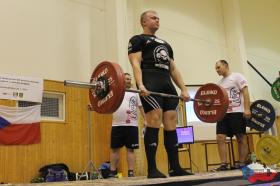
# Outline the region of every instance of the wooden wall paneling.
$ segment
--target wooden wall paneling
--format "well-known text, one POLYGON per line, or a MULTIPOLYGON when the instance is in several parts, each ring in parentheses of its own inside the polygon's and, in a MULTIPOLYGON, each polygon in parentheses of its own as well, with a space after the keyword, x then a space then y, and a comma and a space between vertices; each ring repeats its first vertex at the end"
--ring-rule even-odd
POLYGON ((163 127, 161 127, 159 131, 159 135, 158 139, 159 139, 157 150, 156 159, 157 166, 160 171, 165 174, 168 174, 168 161, 167 154, 165 150, 164 143, 163 127))
MULTIPOLYGON (((198 164, 200 164, 200 162, 204 160, 204 150, 202 145, 197 143, 196 143, 189 145, 191 146, 190 149, 191 149, 190 151, 192 159, 192 172, 199 172, 198 167, 202 167, 198 164), (198 157, 198 154, 199 156, 201 155, 201 157, 198 157), (201 153, 199 154, 197 153, 201 153)), ((180 162, 183 166, 184 165, 181 159, 180 158, 180 162)), ((190 165, 186 164, 186 168, 187 167, 190 165)), ((202 166, 205 164, 201 164, 202 166)), ((186 151, 185 153, 187 153, 186 151)))
POLYGON ((143 121, 141 121, 141 123, 139 125, 139 134, 138 132, 139 140, 139 150, 136 151, 136 156, 135 171, 135 175, 140 176, 148 175, 147 174, 147 164, 145 152, 144 141, 144 137, 143 139, 142 134, 143 124, 142 126, 143 121))
POLYGON ((92 116, 93 120, 93 124, 92 122, 93 128, 93 159, 96 166, 100 166, 101 164, 105 162, 110 161, 110 138, 112 123, 112 114, 99 114, 95 112, 94 111, 92 116))
POLYGON ((275 121, 276 124, 277 134, 279 141, 280 139, 280 116, 277 116, 276 119, 276 123, 275 121))
POLYGON ((120 156, 121 158, 119 162, 118 171, 119 172, 123 175, 122 176, 126 177, 128 174, 127 175, 128 170, 127 157, 126 148, 124 147, 122 148, 121 148, 120 152, 120 156))
POLYGON ((234 163, 233 160, 236 161, 240 160, 239 159, 238 147, 237 142, 235 138, 233 138, 232 141, 233 145, 232 143, 233 147, 233 151, 232 153, 232 148, 230 153, 232 164, 234 163), (233 157, 234 155, 234 159, 233 157), (232 154, 233 153, 235 154, 232 154))
MULTIPOLYGON (((179 151, 179 160, 182 168, 189 168, 190 166, 190 162, 188 150, 184 151, 179 151)), ((183 148, 189 149, 190 150, 188 146, 187 145, 183 145, 183 148)))
POLYGON ((16 105, 16 101, 10 100, 8 100, 0 99, 0 105, 9 106, 15 106, 16 105))
POLYGON ((254 148, 253 135, 249 134, 248 133, 247 137, 246 141, 247 139, 248 151, 250 152, 254 152, 255 151, 254 148))

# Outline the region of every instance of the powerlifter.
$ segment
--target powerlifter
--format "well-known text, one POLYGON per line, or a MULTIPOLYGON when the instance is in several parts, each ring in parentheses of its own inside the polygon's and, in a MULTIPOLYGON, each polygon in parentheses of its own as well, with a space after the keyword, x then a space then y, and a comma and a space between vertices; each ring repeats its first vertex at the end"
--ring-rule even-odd
POLYGON ((176 130, 177 116, 176 109, 180 100, 176 99, 149 95, 149 91, 160 92, 174 95, 178 95, 172 81, 172 79, 181 91, 180 95, 184 101, 189 101, 190 97, 181 75, 176 67, 171 46, 165 41, 155 36, 156 31, 159 29, 159 19, 158 15, 155 11, 149 10, 141 14, 140 21, 143 30, 142 34, 133 36, 129 41, 128 52, 129 59, 132 66, 137 86, 141 92, 140 97, 145 113, 147 125, 144 137, 145 150, 148 166, 148 178, 165 178, 166 176, 157 169, 156 162, 156 154, 158 143, 158 134, 161 123, 163 124, 164 130, 164 144, 167 152, 169 163, 169 176, 178 176, 189 175, 191 174, 182 169, 179 163, 178 154, 178 143, 176 130))

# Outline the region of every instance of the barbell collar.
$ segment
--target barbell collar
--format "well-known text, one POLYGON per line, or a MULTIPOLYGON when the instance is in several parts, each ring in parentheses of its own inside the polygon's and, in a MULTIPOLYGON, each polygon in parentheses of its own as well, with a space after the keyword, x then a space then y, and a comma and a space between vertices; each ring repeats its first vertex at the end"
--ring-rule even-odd
POLYGON ((264 118, 266 116, 263 114, 256 114, 252 113, 252 116, 255 117, 260 118, 264 118))

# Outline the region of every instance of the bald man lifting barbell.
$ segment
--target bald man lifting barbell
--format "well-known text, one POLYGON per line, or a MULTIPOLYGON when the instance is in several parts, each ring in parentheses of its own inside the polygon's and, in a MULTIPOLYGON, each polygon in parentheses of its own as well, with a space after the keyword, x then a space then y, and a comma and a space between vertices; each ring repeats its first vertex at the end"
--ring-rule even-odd
POLYGON ((161 124, 163 124, 164 130, 164 145, 167 152, 169 164, 169 176, 178 176, 189 175, 191 174, 182 169, 179 163, 178 154, 178 143, 176 130, 177 116, 176 109, 180 100, 157 96, 149 94, 149 91, 153 91, 176 95, 177 95, 176 89, 172 83, 171 78, 180 89, 181 93, 180 96, 182 100, 187 101, 190 99, 188 92, 180 73, 177 69, 174 60, 172 48, 167 42, 155 36, 155 34, 159 27, 159 15, 154 11, 150 11, 143 12, 140 18, 140 22, 143 29, 143 34, 133 36, 129 41, 128 54, 130 62, 132 66, 137 86, 141 92, 141 100, 145 112, 147 124, 144 140, 146 156, 148 165, 148 178, 165 178, 166 176, 157 169, 156 162, 156 154, 158 143, 158 134, 161 124))
MULTIPOLYGON (((195 113, 202 121, 211 122, 215 122, 221 118, 225 113, 228 104, 228 100, 226 92, 218 86, 214 84, 208 84, 202 87, 197 93, 195 99, 191 99, 186 88, 183 80, 177 68, 173 59, 173 53, 170 45, 163 40, 158 38, 154 35, 159 26, 159 19, 157 13, 153 11, 146 11, 141 16, 141 24, 143 28, 143 34, 132 37, 129 44, 129 58, 132 65, 135 77, 139 90, 134 91, 142 94, 141 99, 145 114, 147 125, 144 139, 146 154, 148 165, 148 178, 165 178, 166 176, 157 169, 156 162, 156 154, 158 143, 158 134, 160 126, 163 122, 164 130, 164 144, 167 152, 169 164, 169 176, 178 176, 191 175, 191 173, 187 172, 180 167, 178 156, 178 142, 176 130, 177 118, 176 109, 181 98, 184 101, 194 100, 195 113), (179 97, 171 80, 171 78, 182 91, 179 97)), ((108 62, 103 62, 97 66, 92 75, 90 84, 67 81, 64 84, 82 86, 90 88, 89 97, 94 111, 101 113, 113 113, 118 108, 122 101, 125 91, 133 91, 131 90, 125 90, 124 81, 124 76, 119 65, 108 62)))

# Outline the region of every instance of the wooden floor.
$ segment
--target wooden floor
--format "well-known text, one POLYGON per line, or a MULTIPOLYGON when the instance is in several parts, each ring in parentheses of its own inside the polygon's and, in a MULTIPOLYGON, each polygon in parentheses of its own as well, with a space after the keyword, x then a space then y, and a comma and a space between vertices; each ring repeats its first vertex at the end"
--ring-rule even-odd
MULTIPOLYGON (((242 174, 241 170, 236 170, 232 171, 228 171, 208 173, 198 173, 194 175, 186 176, 174 177, 164 178, 152 179, 148 179, 145 177, 122 178, 99 179, 93 180, 74 181, 68 182, 56 182, 50 183, 16 184, 7 184, 5 185, 26 186, 42 186, 46 185, 57 186, 75 186, 73 185, 82 186, 87 186, 91 185, 98 186, 110 186, 114 185, 119 186, 125 186, 148 185, 193 185, 189 183, 197 183, 194 185, 200 185, 198 184, 205 185, 208 181, 213 182, 210 180, 216 180, 214 185, 218 186, 217 185, 217 180, 223 180, 227 178, 235 178, 239 177, 241 179, 235 180, 237 181, 236 185, 246 185, 250 183, 248 181, 241 178, 242 174)), ((233 183, 228 185, 234 185, 233 183)))

